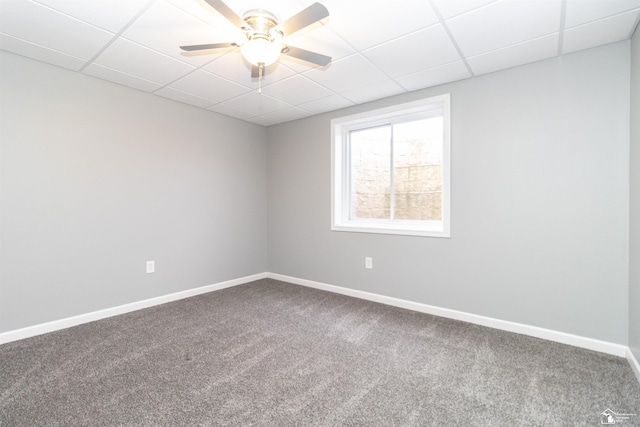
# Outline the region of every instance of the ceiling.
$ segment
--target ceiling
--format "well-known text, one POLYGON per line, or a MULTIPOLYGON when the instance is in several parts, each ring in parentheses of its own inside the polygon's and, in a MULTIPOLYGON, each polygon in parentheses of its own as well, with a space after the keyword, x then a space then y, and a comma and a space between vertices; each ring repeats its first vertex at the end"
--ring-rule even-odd
MULTIPOLYGON (((211 50, 206 54, 184 53, 178 46, 239 40, 239 30, 201 0, 0 0, 0 49, 4 50, 250 122, 267 126, 399 94, 487 73, 630 38, 640 18, 640 0, 321 0, 331 13, 329 18, 285 39, 287 44, 331 56, 334 62, 325 67, 318 67, 284 55, 266 70, 262 94, 258 94, 258 79, 251 79, 251 65, 243 60, 238 48, 211 50)), ((265 8, 284 20, 312 4, 314 0, 226 0, 227 5, 241 16, 250 9, 265 8)))

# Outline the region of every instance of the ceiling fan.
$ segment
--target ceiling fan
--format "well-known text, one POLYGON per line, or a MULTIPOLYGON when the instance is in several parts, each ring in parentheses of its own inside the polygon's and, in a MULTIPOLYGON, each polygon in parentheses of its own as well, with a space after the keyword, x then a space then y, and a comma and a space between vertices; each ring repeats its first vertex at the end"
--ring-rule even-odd
POLYGON ((331 57, 292 46, 283 43, 283 39, 329 16, 328 8, 317 2, 308 7, 281 23, 275 15, 265 10, 259 9, 250 10, 240 17, 221 0, 203 0, 243 32, 247 39, 240 42, 231 42, 184 46, 179 47, 185 51, 195 51, 235 47, 240 47, 242 55, 252 64, 251 78, 262 78, 265 67, 273 63, 283 54, 320 66, 327 66, 331 61, 331 57))

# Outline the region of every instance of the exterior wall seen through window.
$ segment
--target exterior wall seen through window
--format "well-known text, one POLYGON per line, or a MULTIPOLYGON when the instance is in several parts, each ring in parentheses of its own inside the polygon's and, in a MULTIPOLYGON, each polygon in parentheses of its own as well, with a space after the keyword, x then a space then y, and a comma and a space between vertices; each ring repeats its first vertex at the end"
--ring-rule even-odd
POLYGON ((395 125, 350 132, 351 187, 351 218, 403 219, 408 220, 442 220, 442 118, 439 117, 395 125))

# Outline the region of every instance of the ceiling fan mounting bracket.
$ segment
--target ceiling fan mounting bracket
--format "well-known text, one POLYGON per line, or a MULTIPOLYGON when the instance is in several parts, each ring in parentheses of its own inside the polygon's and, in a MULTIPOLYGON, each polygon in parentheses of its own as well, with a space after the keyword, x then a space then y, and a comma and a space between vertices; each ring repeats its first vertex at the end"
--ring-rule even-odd
POLYGON ((261 39, 273 42, 283 38, 283 33, 279 28, 279 19, 272 13, 262 9, 255 9, 247 12, 242 17, 246 24, 242 29, 245 33, 247 40, 261 39))

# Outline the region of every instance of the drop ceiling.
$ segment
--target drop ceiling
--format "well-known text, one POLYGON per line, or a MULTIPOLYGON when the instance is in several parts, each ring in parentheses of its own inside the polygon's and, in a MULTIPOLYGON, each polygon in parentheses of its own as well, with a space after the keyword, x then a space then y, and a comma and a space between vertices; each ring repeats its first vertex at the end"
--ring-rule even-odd
MULTIPOLYGON (((320 0, 330 10, 329 18, 285 39, 288 44, 333 57, 330 66, 318 67, 284 55, 265 71, 262 94, 258 93, 258 79, 251 79, 251 65, 243 60, 238 48, 211 51, 207 54, 184 53, 178 46, 239 40, 238 30, 202 0, 0 0, 0 49, 250 122, 268 126, 370 101, 500 70, 630 38, 640 19, 640 0, 320 0)), ((283 20, 312 4, 314 0, 226 0, 227 4, 239 15, 251 9, 266 8, 283 20)))

